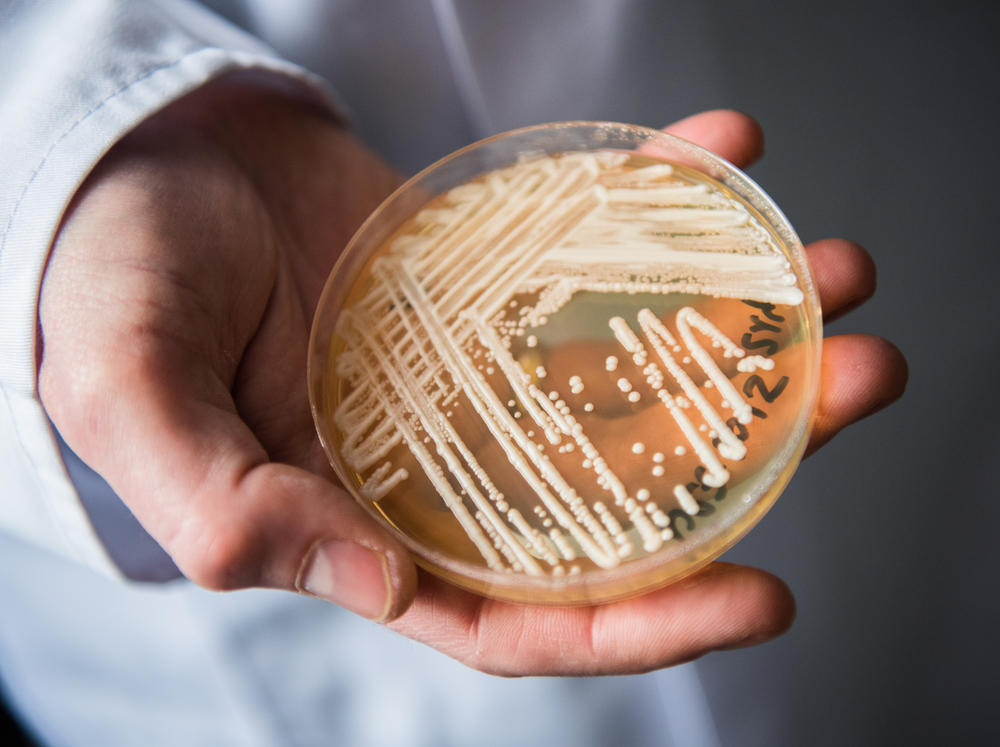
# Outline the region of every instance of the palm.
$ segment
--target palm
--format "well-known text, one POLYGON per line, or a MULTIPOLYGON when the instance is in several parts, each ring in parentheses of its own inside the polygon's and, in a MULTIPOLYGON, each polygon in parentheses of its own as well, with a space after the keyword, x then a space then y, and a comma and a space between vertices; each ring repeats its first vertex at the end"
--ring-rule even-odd
MULTIPOLYGON (((342 547, 365 548, 380 564, 351 564, 335 573, 333 592, 317 591, 368 616, 394 618, 396 629, 484 670, 508 673, 588 673, 639 671, 679 661, 709 649, 771 637, 790 625, 794 604, 784 584, 761 571, 716 564, 690 581, 633 600, 601 607, 562 609, 512 605, 483 599, 426 576, 416 584, 413 566, 404 550, 331 482, 309 415, 303 372, 311 316, 332 263, 354 229, 396 182, 396 177, 340 129, 307 109, 269 98, 263 108, 256 93, 234 89, 228 107, 250 104, 250 116, 202 120, 190 113, 206 103, 195 99, 161 116, 120 147, 91 179, 61 233, 43 289, 41 312, 45 349, 40 377, 43 400, 68 443, 102 473, 192 580, 215 589, 258 585, 301 589, 312 552, 332 538, 342 547)), ((893 348, 872 338, 858 336, 828 341, 814 447, 901 391, 906 368, 893 348)), ((837 314, 871 293, 873 272, 864 250, 845 242, 827 241, 809 248, 826 315, 837 314)), ((745 166, 759 151, 759 134, 743 116, 716 112, 679 123, 673 130, 745 166)))

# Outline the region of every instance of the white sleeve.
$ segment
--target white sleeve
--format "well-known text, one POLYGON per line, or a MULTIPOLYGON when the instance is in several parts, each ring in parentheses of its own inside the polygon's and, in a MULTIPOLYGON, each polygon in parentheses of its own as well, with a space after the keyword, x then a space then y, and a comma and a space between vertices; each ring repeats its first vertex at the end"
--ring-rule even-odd
POLYGON ((261 43, 187 0, 0 0, 0 357, 0 529, 118 577, 122 572, 100 540, 61 459, 58 441, 37 393, 38 331, 38 295, 47 255, 63 212, 80 183, 114 143, 152 113, 217 76, 235 70, 253 71, 263 85, 286 86, 291 93, 332 101, 319 79, 279 58, 261 43))

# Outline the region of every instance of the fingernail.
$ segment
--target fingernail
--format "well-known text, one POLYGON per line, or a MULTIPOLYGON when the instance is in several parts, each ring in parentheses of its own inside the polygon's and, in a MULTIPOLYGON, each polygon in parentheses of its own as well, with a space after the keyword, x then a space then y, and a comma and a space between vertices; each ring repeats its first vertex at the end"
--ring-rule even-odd
POLYGON ((317 546, 305 564, 299 585, 301 590, 336 604, 372 620, 381 621, 387 617, 392 599, 387 562, 384 555, 349 541, 331 540, 317 546))

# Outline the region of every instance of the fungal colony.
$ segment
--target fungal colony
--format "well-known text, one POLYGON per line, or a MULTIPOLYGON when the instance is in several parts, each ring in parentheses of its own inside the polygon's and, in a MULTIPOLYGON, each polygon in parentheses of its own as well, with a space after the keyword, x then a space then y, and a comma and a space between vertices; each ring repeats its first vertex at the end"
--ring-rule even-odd
POLYGON ((356 477, 356 490, 394 525, 423 546, 498 572, 558 576, 616 567, 656 552, 759 489, 800 413, 796 401, 809 333, 800 284, 777 236, 752 209, 726 188, 686 167, 632 154, 597 152, 531 157, 456 187, 430 201, 395 232, 364 269, 339 317, 329 374, 340 457, 356 477))

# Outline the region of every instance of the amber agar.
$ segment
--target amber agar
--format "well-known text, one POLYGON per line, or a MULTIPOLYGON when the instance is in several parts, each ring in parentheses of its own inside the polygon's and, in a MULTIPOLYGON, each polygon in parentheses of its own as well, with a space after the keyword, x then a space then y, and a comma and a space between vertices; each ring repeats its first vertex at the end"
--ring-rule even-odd
POLYGON ((351 241, 331 275, 317 310, 310 347, 309 387, 316 427, 338 476, 357 500, 402 539, 422 566, 465 588, 499 598, 540 603, 585 603, 621 598, 679 579, 721 554, 756 523, 788 482, 805 447, 817 386, 821 330, 818 303, 800 243, 782 214, 756 185, 733 166, 690 143, 648 129, 612 123, 558 123, 506 133, 460 150, 412 178, 374 213, 351 241))

